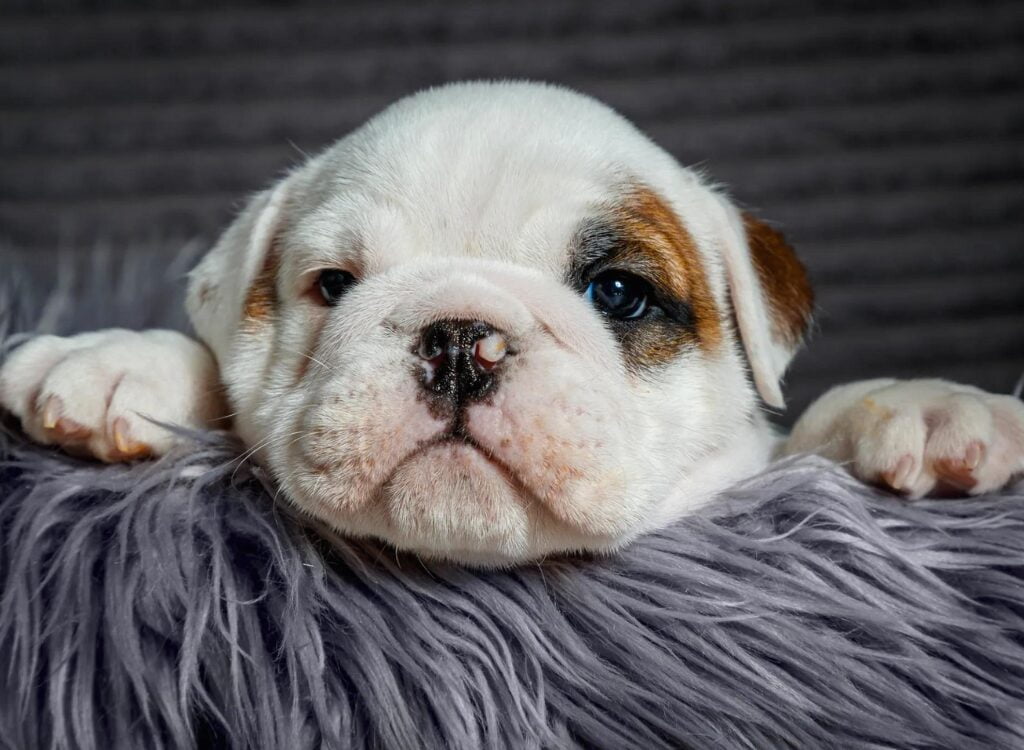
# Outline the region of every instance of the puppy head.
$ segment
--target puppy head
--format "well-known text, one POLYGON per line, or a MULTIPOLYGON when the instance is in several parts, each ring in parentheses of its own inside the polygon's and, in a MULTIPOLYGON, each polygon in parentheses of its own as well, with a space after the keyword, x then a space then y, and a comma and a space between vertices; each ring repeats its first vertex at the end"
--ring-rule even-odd
POLYGON ((608 108, 564 89, 528 84, 466 84, 436 89, 402 100, 253 200, 193 273, 188 304, 195 328, 216 354, 236 415, 236 429, 273 473, 294 505, 345 533, 380 537, 403 549, 480 564, 504 564, 563 550, 610 549, 689 510, 761 458, 738 446, 757 417, 753 382, 767 404, 782 406, 779 380, 806 327, 811 298, 802 268, 780 235, 738 210, 608 108))

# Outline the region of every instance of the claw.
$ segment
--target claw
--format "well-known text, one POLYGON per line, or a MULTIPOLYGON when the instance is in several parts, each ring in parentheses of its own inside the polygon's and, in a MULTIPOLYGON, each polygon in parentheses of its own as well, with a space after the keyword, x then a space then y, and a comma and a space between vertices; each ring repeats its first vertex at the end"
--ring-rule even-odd
POLYGON ((911 474, 915 466, 915 462, 912 456, 905 454, 899 460, 893 470, 881 473, 882 478, 893 490, 902 491, 907 488, 911 474))
POLYGON ((56 396, 52 396, 47 399, 42 411, 42 425, 44 429, 53 430, 59 421, 62 410, 62 401, 56 396))
POLYGON ((977 469, 984 457, 984 445, 978 441, 970 443, 965 452, 964 461, 971 471, 977 469))
POLYGON ((112 436, 115 447, 120 457, 129 459, 145 456, 151 454, 151 449, 149 445, 132 440, 129 435, 129 429, 127 421, 122 417, 118 417, 114 422, 112 428, 112 436))
POLYGON ((977 440, 968 445, 962 457, 958 459, 952 458, 939 459, 934 462, 934 469, 944 482, 960 490, 969 490, 976 486, 978 481, 973 472, 979 467, 984 458, 984 445, 977 440))
POLYGON ((63 440, 81 440, 89 437, 92 432, 90 428, 68 417, 62 416, 63 408, 63 401, 58 396, 50 396, 43 407, 41 419, 43 428, 48 431, 53 433, 56 438, 63 440))

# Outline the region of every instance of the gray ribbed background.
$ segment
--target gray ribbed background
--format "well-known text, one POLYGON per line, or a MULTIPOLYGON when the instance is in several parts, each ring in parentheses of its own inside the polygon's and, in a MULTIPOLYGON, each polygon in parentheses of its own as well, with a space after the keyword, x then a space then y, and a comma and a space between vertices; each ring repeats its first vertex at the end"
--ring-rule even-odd
POLYGON ((145 10, 144 3, 6 1, 0 14, 0 232, 5 260, 46 271, 57 249, 80 253, 103 241, 127 253, 217 235, 242 195, 268 182, 281 168, 328 143, 403 93, 448 80, 478 77, 528 77, 561 82, 598 96, 636 121, 685 163, 700 164, 729 185, 740 200, 783 226, 810 267, 820 295, 819 331, 789 378, 791 401, 798 408, 829 383, 883 374, 948 376, 1005 392, 1024 369, 1024 12, 1021 2, 807 2, 780 0, 474 2, 236 3, 212 9, 145 10))

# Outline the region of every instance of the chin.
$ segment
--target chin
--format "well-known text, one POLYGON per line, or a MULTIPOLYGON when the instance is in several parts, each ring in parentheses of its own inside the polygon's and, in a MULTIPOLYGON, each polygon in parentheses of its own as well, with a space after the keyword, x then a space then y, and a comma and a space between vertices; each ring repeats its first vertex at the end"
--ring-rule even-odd
POLYGON ((476 447, 457 438, 436 442, 418 451, 403 462, 382 489, 380 499, 389 530, 388 536, 400 546, 430 557, 445 557, 452 553, 477 557, 516 560, 529 556, 534 546, 538 523, 536 503, 509 472, 476 447))

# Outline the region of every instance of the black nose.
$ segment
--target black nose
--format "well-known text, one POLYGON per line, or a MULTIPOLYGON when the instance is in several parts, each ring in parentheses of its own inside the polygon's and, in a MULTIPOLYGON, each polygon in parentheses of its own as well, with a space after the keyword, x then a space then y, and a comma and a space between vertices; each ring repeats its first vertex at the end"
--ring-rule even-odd
POLYGON ((507 343, 504 335, 483 321, 445 320, 431 324, 422 330, 417 353, 423 361, 424 372, 421 382, 428 393, 441 398, 454 406, 460 406, 479 399, 492 391, 496 384, 499 367, 505 358, 507 343))

